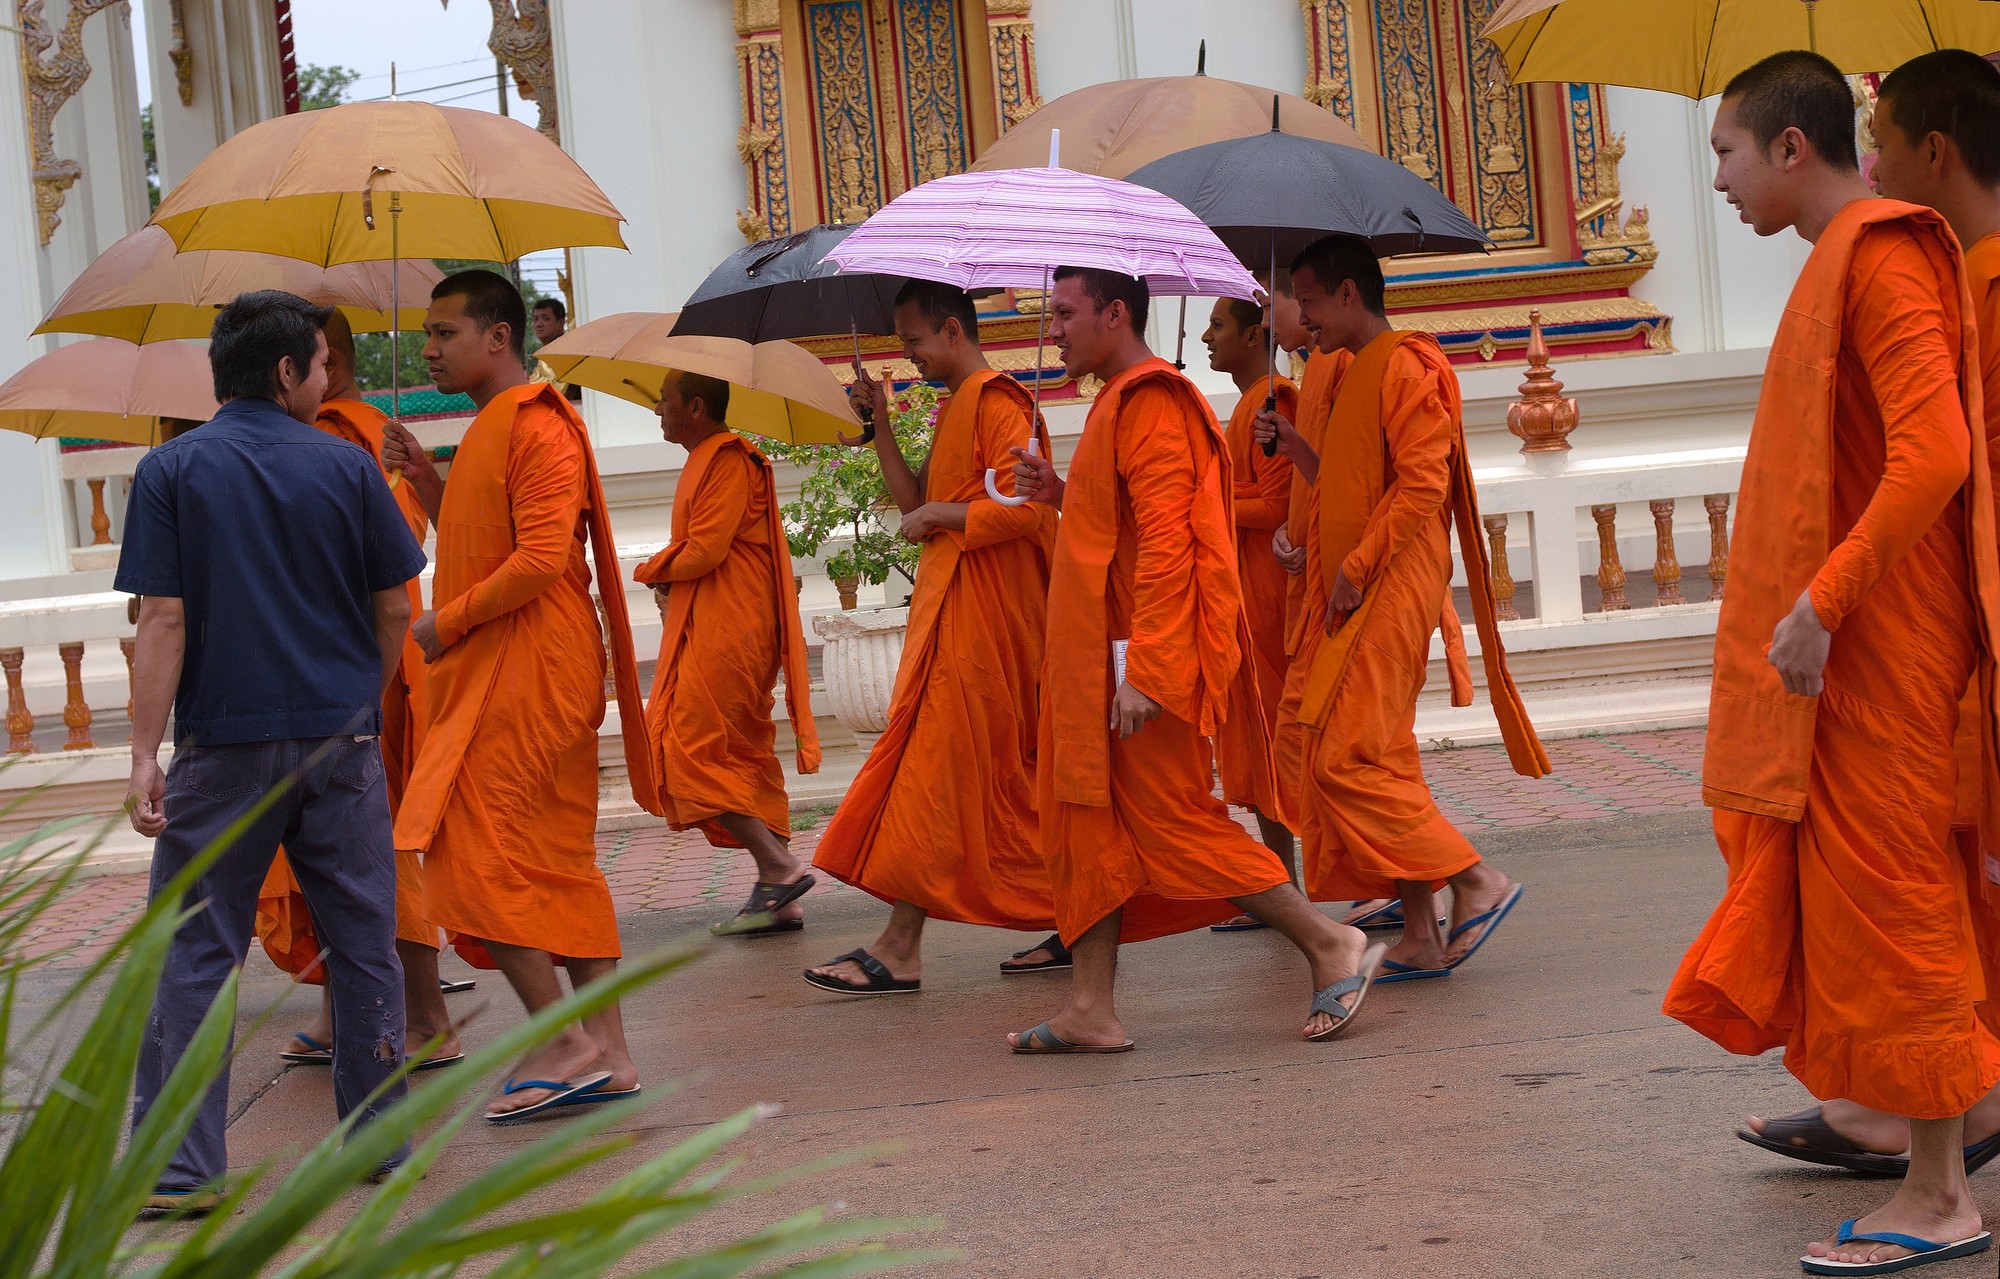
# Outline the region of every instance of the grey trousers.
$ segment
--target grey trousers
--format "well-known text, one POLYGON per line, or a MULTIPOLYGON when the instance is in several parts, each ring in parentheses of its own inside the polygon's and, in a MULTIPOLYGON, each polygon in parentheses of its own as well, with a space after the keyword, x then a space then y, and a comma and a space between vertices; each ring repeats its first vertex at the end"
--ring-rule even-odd
MULTIPOLYGON (((172 943, 140 1053, 135 1093, 135 1128, 153 1103, 231 970, 242 965, 252 940, 258 891, 281 843, 306 898, 332 989, 334 1102, 344 1118, 402 1065, 405 1028, 403 973, 395 947, 395 863, 383 763, 378 738, 342 737, 177 748, 171 762, 164 801, 168 825, 155 844, 151 890, 154 895, 222 832, 288 776, 294 784, 213 863, 192 889, 188 902, 204 907, 181 927, 172 943)), ((158 1183, 161 1190, 191 1190, 218 1180, 227 1171, 228 1072, 226 1066, 203 1102, 199 1117, 158 1183)), ((363 1122, 405 1093, 400 1082, 363 1115, 363 1122)), ((408 1157, 406 1145, 388 1163, 408 1157)))

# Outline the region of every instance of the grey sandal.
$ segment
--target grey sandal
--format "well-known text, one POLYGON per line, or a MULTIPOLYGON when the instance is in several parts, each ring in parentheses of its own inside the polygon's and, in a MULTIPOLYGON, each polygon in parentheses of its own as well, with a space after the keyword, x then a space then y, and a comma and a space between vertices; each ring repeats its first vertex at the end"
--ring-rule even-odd
POLYGON ((1054 1032, 1049 1024, 1045 1022, 1018 1035, 1017 1041, 1012 1047, 1013 1053, 1025 1055, 1078 1054, 1111 1054, 1131 1051, 1136 1045, 1129 1039, 1121 1045, 1093 1045, 1073 1043, 1063 1039, 1054 1032))
POLYGON ((1332 1018, 1332 1024, 1323 1032, 1306 1036, 1310 1042, 1321 1042, 1332 1038, 1345 1029, 1359 1012, 1374 982, 1376 973, 1388 948, 1386 944, 1377 943, 1366 950, 1356 974, 1339 980, 1316 992, 1307 1017, 1322 1013, 1332 1018), (1345 1005, 1340 1001, 1349 994, 1357 995, 1352 1005, 1345 1005))

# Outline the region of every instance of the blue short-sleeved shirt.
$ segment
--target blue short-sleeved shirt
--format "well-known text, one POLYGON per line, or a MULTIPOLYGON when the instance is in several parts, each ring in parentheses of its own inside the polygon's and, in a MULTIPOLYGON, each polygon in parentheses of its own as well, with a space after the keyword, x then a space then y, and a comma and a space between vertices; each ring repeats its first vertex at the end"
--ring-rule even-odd
POLYGON ((373 459, 356 445, 292 419, 273 400, 233 399, 209 422, 154 449, 139 462, 131 489, 115 590, 182 599, 186 618, 185 657, 175 704, 175 742, 205 745, 380 732, 381 656, 375 635, 372 593, 401 585, 419 574, 427 561, 373 459))

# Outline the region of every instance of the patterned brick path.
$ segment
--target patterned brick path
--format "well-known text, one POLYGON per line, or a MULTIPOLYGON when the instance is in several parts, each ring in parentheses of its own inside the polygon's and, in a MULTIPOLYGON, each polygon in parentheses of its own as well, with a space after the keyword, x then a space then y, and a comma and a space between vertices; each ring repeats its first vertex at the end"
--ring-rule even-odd
MULTIPOLYGON (((1502 747, 1461 748, 1426 754, 1424 768, 1443 812, 1468 834, 1561 822, 1666 813, 1700 806, 1699 769, 1702 729, 1680 730, 1555 741, 1547 746, 1556 772, 1535 782, 1514 775, 1502 747)), ((746 896, 753 879, 751 862, 741 851, 712 849, 697 832, 672 833, 660 825, 599 835, 599 857, 621 914, 713 904, 719 917, 746 896)), ((100 952, 142 905, 147 882, 143 874, 93 878, 77 885, 41 919, 24 941, 29 954, 55 956, 58 964, 82 964, 100 952)), ((794 849, 809 860, 827 815, 824 810, 795 814, 794 849)), ((814 893, 854 891, 824 881, 814 893)))

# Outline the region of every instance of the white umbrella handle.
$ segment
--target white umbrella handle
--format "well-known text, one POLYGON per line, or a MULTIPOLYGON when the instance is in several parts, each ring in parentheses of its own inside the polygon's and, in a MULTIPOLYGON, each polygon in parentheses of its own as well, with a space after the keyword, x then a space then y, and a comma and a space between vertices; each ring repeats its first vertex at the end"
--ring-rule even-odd
MULTIPOLYGON (((1008 496, 1001 493, 996 484, 996 469, 988 468, 985 474, 985 489, 990 499, 1003 506, 1016 507, 1026 504, 1032 499, 1024 496, 1008 496)), ((1031 456, 1039 456, 1039 440, 1032 435, 1027 446, 1027 453, 1031 456)))

